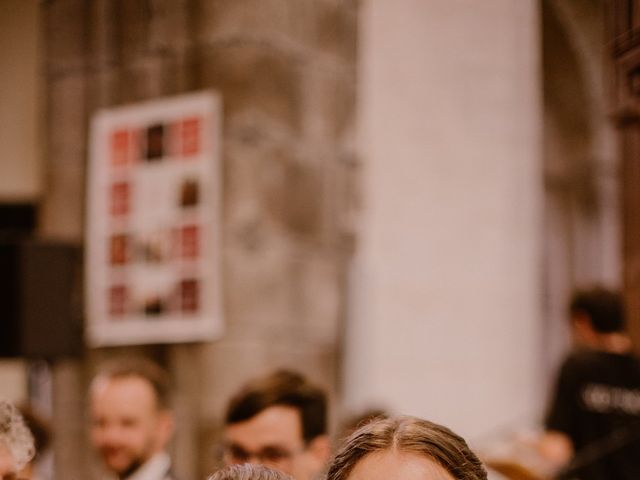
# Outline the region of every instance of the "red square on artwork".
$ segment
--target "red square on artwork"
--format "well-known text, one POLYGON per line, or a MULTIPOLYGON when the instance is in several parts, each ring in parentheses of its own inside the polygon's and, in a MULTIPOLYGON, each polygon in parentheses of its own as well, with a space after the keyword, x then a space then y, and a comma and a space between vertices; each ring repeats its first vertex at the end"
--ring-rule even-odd
POLYGON ((182 152, 183 156, 189 156, 199 154, 201 147, 201 119, 198 117, 194 117, 190 118, 187 118, 182 121, 182 152))
POLYGON ((180 297, 181 309, 183 312, 190 313, 197 312, 199 308, 199 282, 195 279, 185 279, 180 282, 180 297))
POLYGON ((123 265, 127 263, 129 259, 129 236, 125 234, 117 234, 110 237, 109 246, 109 256, 111 265, 123 265))
POLYGON ((181 253, 183 258, 194 258, 198 257, 199 253, 200 242, 199 235, 200 237, 199 227, 196 225, 188 225, 182 227, 181 234, 181 253))
POLYGON ((108 308, 110 316, 117 317, 121 316, 125 314, 127 310, 128 296, 128 288, 124 285, 115 285, 109 288, 108 308))
POLYGON ((111 142, 111 165, 118 166, 126 165, 129 161, 129 159, 131 140, 130 132, 124 128, 120 130, 117 130, 112 133, 111 142))
POLYGON ((128 182, 117 182, 111 185, 110 200, 110 213, 114 216, 126 215, 129 211, 130 195, 130 187, 128 182))

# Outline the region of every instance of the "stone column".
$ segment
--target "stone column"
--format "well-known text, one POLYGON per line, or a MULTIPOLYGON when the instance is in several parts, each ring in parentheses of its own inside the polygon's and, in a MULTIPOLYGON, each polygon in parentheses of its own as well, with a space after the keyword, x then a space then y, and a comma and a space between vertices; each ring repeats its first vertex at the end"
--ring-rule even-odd
MULTIPOLYGON (((353 152, 357 7, 356 1, 314 0, 55 0, 43 3, 48 108, 47 181, 41 229, 44 234, 83 240, 84 178, 88 119, 99 108, 211 88, 221 92, 224 106, 223 157, 223 289, 226 330, 224 338, 211 344, 170 346, 151 351, 173 372, 180 390, 176 402, 179 422, 175 445, 178 471, 185 480, 204 478, 216 462, 213 453, 222 410, 229 394, 249 377, 279 365, 300 369, 334 392, 338 368, 338 338, 345 302, 344 278, 354 241, 354 185, 359 169, 353 152)), ((86 358, 66 366, 58 373, 57 392, 56 414, 61 422, 83 425, 75 406, 84 398, 87 374, 96 360, 120 352, 120 348, 87 352, 86 358), (68 395, 77 400, 67 403, 68 395)), ((75 458, 58 452, 58 479, 93 478, 83 452, 75 458)), ((68 428, 59 440, 62 445, 76 445, 81 434, 68 428)))
POLYGON ((539 313, 541 180, 541 100, 538 1, 403 0, 392 2, 368 1, 362 5, 360 31, 358 144, 366 167, 363 176, 362 246, 352 275, 353 313, 345 348, 347 359, 345 385, 346 405, 353 410, 373 404, 439 421, 470 437, 488 434, 501 426, 520 422, 535 413, 540 400, 536 394, 539 313))

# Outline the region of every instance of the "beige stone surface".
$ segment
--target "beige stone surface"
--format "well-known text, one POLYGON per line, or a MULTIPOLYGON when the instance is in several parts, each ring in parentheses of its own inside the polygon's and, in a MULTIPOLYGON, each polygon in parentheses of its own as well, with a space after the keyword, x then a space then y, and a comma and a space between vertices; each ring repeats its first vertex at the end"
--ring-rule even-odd
POLYGON ((18 202, 36 202, 42 193, 43 185, 42 157, 43 107, 40 71, 42 59, 42 47, 39 36, 40 18, 40 5, 36 0, 4 0, 0 5, 0 68, 2 72, 0 79, 0 142, 0 200, 7 203, 18 202))
POLYGON ((44 60, 48 72, 57 72, 83 68, 86 60, 85 55, 87 47, 88 33, 87 15, 89 2, 74 0, 62 0, 42 4, 43 34, 46 39, 43 43, 45 47, 44 60))
POLYGON ((222 95, 224 114, 223 137, 223 173, 222 272, 226 336, 213 344, 89 350, 84 360, 73 362, 56 372, 56 413, 60 424, 66 424, 58 441, 76 447, 88 461, 76 459, 70 450, 56 451, 58 478, 98 478, 99 471, 84 438, 85 419, 79 416, 90 372, 100 359, 132 351, 152 356, 171 370, 179 390, 175 402, 179 425, 174 444, 178 471, 185 480, 203 478, 212 466, 223 408, 229 395, 248 378, 273 367, 297 367, 334 391, 338 365, 338 339, 345 305, 344 274, 354 236, 351 214, 344 215, 343 205, 351 205, 355 169, 351 168, 355 99, 356 3, 324 0, 172 0, 93 1, 65 0, 41 4, 46 23, 42 31, 48 45, 43 74, 47 81, 47 178, 41 229, 48 234, 79 239, 83 237, 84 191, 88 121, 97 109, 198 90, 215 89, 222 95))
POLYGON ((204 48, 201 54, 202 61, 198 63, 199 73, 199 86, 216 88, 224 93, 224 114, 231 121, 235 115, 249 109, 255 109, 262 111, 281 122, 285 122, 293 131, 299 131, 300 117, 300 69, 296 59, 286 53, 265 46, 251 40, 223 40, 209 47, 204 48))
POLYGON ((40 215, 39 224, 40 234, 73 240, 82 240, 84 220, 84 190, 87 125, 86 108, 86 77, 76 71, 68 74, 55 76, 48 83, 48 102, 46 126, 45 183, 44 201, 40 215))

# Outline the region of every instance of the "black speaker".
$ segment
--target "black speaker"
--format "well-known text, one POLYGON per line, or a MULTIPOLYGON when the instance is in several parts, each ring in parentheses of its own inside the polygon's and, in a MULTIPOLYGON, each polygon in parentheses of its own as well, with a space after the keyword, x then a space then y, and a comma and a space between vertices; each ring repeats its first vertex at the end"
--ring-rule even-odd
POLYGON ((36 240, 0 240, 0 344, 0 357, 21 357, 51 359, 80 355, 82 351, 82 281, 81 248, 77 245, 59 242, 36 240))

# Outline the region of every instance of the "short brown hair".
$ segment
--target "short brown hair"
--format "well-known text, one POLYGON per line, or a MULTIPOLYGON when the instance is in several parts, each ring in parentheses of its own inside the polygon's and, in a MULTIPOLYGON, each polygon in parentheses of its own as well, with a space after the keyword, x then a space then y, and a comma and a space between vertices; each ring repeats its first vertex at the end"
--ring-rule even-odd
POLYGON ((620 293, 597 286, 591 288, 577 291, 573 293, 569 307, 570 314, 574 316, 578 314, 583 314, 587 316, 591 325, 596 332, 603 333, 621 332, 625 330, 625 321, 623 303, 620 293))
POLYGON ((464 439, 445 427, 416 417, 402 416, 401 417, 373 420, 357 430, 344 442, 335 455, 329 467, 326 480, 346 480, 352 470, 359 461, 370 453, 392 450, 417 454, 429 458, 442 467, 457 480, 487 480, 487 474, 479 459, 470 449, 464 439))
POLYGON ((95 378, 115 379, 129 377, 138 377, 148 381, 154 391, 158 406, 162 409, 169 409, 171 402, 171 393, 172 391, 170 377, 167 371, 156 363, 144 357, 121 357, 109 360, 102 364, 95 378))
POLYGON ((311 383, 299 373, 288 370, 277 370, 271 374, 254 380, 245 385, 230 401, 225 418, 225 425, 238 423, 252 418, 266 409, 273 406, 289 406, 295 408, 300 414, 303 436, 306 443, 327 432, 327 402, 325 392, 311 383))
POLYGON ((217 471, 206 480, 294 480, 289 476, 279 471, 261 465, 249 464, 243 464, 239 465, 232 465, 217 471))

